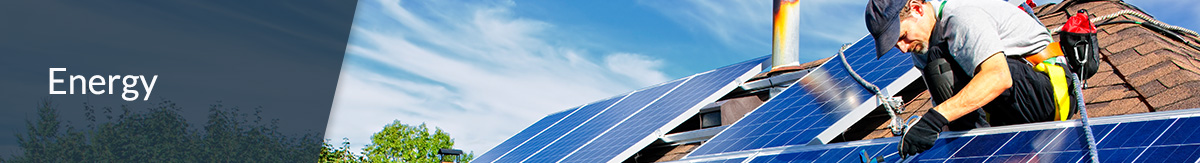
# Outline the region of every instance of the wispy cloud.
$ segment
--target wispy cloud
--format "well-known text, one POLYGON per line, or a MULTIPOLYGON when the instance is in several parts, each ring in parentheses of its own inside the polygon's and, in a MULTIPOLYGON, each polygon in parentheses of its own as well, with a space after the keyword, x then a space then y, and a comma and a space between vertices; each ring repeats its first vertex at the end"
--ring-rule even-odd
POLYGON ((713 37, 725 44, 731 46, 770 46, 771 17, 772 7, 771 1, 668 1, 638 0, 639 3, 656 9, 676 22, 688 27, 690 31, 713 37), (764 41, 763 36, 767 37, 764 41))
POLYGON ((393 0, 360 1, 337 91, 326 137, 336 142, 348 137, 355 149, 369 142, 369 136, 394 119, 409 124, 423 123, 446 130, 455 138, 457 147, 480 154, 546 115, 641 87, 665 81, 669 78, 657 69, 669 63, 648 56, 632 53, 590 54, 589 51, 619 51, 611 50, 579 49, 557 41, 565 39, 539 35, 545 32, 556 30, 552 23, 515 16, 510 10, 515 2, 471 3, 439 1, 410 2, 393 0))
POLYGON ((662 61, 640 55, 627 53, 617 53, 606 56, 604 61, 608 70, 622 75, 631 80, 635 81, 640 85, 649 85, 668 80, 665 74, 657 70, 662 66, 662 61))

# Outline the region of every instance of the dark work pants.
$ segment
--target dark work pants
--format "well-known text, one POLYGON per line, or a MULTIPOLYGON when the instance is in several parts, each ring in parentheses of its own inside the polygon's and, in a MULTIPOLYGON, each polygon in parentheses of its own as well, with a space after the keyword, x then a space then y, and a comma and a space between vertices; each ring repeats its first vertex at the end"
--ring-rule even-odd
POLYGON ((982 108, 948 124, 950 130, 965 130, 978 127, 996 126, 1051 121, 1055 118, 1055 104, 1049 79, 1045 74, 1036 71, 1021 58, 1017 57, 1006 57, 1012 83, 1011 87, 982 108))

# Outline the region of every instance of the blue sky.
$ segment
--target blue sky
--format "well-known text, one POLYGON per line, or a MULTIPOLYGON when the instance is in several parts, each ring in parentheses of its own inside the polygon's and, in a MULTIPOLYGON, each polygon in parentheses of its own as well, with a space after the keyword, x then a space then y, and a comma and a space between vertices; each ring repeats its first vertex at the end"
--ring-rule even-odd
MULTIPOLYGON (((370 135, 395 119, 407 124, 425 124, 445 130, 455 138, 457 148, 481 154, 545 115, 661 82, 705 71, 770 53, 771 4, 769 0, 743 1, 666 1, 644 0, 582 1, 537 0, 533 1, 454 1, 361 0, 357 9, 326 136, 337 143, 347 137, 356 151, 368 142, 370 135)), ((832 55, 841 44, 854 41, 866 35, 862 12, 866 1, 814 0, 804 2, 802 25, 801 61, 806 62, 832 55)), ((1200 29, 1200 18, 1197 9, 1200 2, 1152 0, 1131 2, 1165 22, 1191 29, 1200 29)))

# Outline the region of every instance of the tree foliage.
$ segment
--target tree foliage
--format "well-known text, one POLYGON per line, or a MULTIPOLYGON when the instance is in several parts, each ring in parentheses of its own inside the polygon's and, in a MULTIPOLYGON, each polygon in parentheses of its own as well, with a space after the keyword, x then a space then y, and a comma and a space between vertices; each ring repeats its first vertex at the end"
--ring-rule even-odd
POLYGON ((350 150, 348 139, 343 139, 343 143, 341 143, 341 146, 335 147, 327 142, 322 146, 322 151, 320 154, 320 158, 317 162, 324 163, 355 163, 366 162, 363 157, 353 154, 350 150))
POLYGON ((353 154, 346 139, 339 146, 323 143, 313 133, 295 137, 278 132, 278 120, 264 121, 260 114, 262 109, 257 107, 252 115, 243 113, 238 107, 225 107, 219 103, 210 106, 207 123, 194 129, 180 113, 182 109, 173 102, 164 100, 155 106, 139 110, 126 106, 100 108, 84 103, 86 126, 79 127, 61 122, 56 104, 47 99, 42 101, 37 108, 37 117, 26 121, 26 132, 16 134, 23 153, 0 160, 0 162, 311 162, 314 156, 319 156, 318 162, 414 162, 418 163, 437 162, 467 162, 474 157, 473 152, 457 157, 444 158, 437 154, 438 149, 452 148, 454 143, 448 133, 436 128, 431 130, 424 124, 413 126, 394 121, 372 136, 372 143, 364 148, 361 154, 353 154))
POLYGON ((425 124, 415 126, 403 124, 398 121, 392 123, 384 126, 382 130, 376 133, 371 137, 372 143, 363 148, 362 155, 355 155, 348 151, 349 147, 349 142, 343 142, 341 147, 335 147, 326 142, 321 157, 322 162, 411 162, 419 163, 438 162, 467 162, 474 157, 474 153, 468 153, 457 157, 451 156, 443 157, 437 153, 439 149, 444 149, 453 148, 454 143, 449 134, 440 129, 436 128, 431 131, 425 124))
POLYGON ((136 111, 126 106, 120 106, 121 113, 114 116, 112 107, 102 107, 103 114, 97 114, 94 106, 83 104, 88 125, 83 128, 62 124, 59 119, 57 110, 51 100, 43 100, 39 106, 36 120, 27 120, 27 132, 17 135, 23 154, 10 157, 0 162, 311 162, 321 149, 319 138, 313 134, 306 134, 300 137, 290 137, 277 131, 277 119, 267 123, 262 122, 261 109, 256 107, 253 120, 246 119, 251 115, 242 114, 237 107, 228 108, 219 104, 211 105, 207 123, 200 129, 189 129, 189 124, 179 112, 183 109, 170 101, 164 101, 142 111, 136 111), (102 121, 97 120, 97 115, 103 115, 106 119, 102 121))

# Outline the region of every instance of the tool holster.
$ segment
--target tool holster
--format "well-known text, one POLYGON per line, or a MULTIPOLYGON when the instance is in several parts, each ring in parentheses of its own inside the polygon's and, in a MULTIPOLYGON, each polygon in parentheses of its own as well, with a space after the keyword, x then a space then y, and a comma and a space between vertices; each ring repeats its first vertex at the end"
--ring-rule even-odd
MULTIPOLYGON (((930 93, 933 104, 936 105, 940 104, 954 95, 966 85, 971 79, 952 56, 949 53, 947 43, 941 43, 930 47, 926 54, 928 62, 922 71, 923 78, 930 93)), ((949 130, 953 131, 957 131, 990 126, 987 120, 986 113, 983 109, 978 109, 957 120, 951 122, 947 124, 949 130)))

